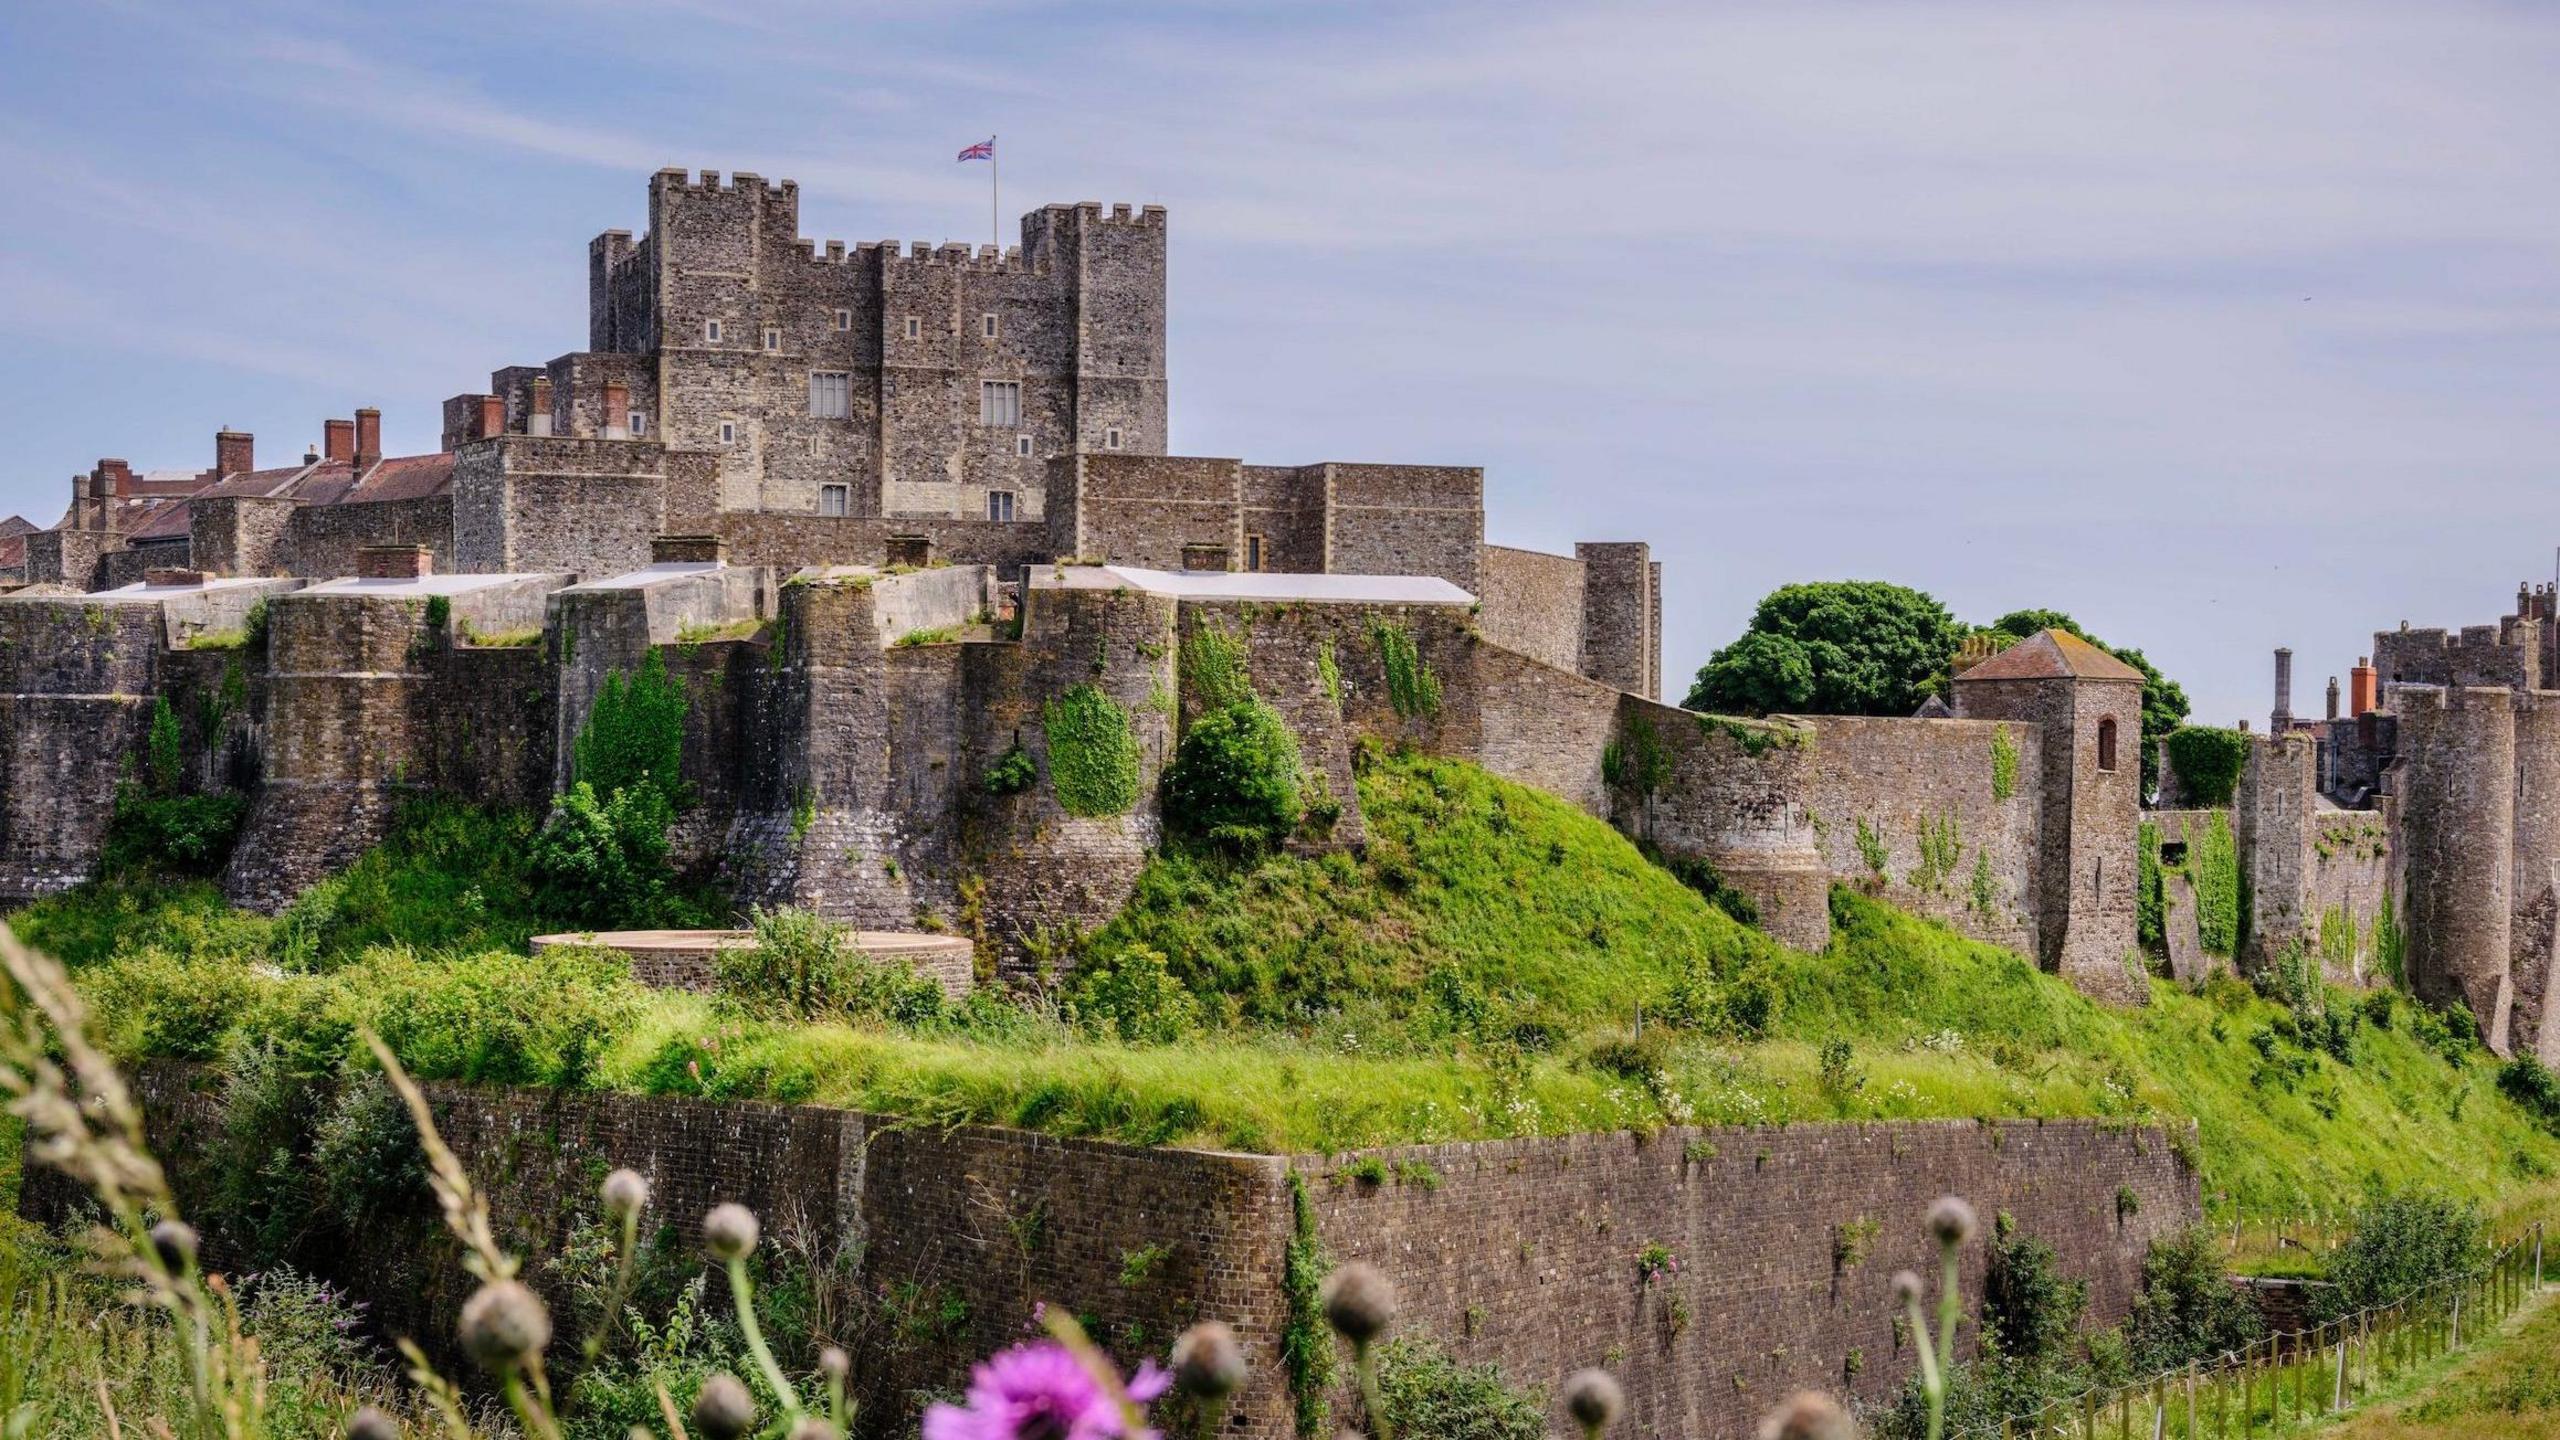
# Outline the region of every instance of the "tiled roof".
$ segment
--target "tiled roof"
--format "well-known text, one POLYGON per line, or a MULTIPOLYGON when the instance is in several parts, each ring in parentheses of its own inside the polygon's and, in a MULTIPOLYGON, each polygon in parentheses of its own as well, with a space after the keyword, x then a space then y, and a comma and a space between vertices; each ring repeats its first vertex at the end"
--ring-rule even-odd
POLYGON ((190 533, 190 501, 213 498, 288 498, 303 504, 325 505, 421 498, 450 492, 454 456, 446 453, 384 459, 360 476, 347 462, 328 461, 240 473, 196 488, 179 501, 163 505, 138 524, 127 525, 128 537, 136 542, 185 536, 190 533))
POLYGON ((1961 672, 1955 678, 1958 684, 1975 681, 2069 678, 2143 682, 2140 672, 2090 643, 2065 631, 2046 629, 1961 672))
POLYGON ((0 569, 14 569, 24 564, 26 544, 24 533, 10 533, 0 536, 0 569))
POLYGON ((0 519, 0 538, 15 537, 30 533, 40 528, 20 515, 12 515, 4 519, 0 519))
POLYGON ((384 459, 368 472, 343 498, 343 503, 362 503, 420 498, 450 493, 455 458, 450 452, 425 455, 384 459))

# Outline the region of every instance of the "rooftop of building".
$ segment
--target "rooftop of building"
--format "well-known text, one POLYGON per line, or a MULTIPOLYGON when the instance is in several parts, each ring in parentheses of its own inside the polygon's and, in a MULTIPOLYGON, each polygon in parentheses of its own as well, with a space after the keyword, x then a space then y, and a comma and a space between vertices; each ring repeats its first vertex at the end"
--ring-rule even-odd
POLYGON ((526 572, 522 573, 459 574, 386 577, 343 577, 316 584, 299 593, 335 598, 417 597, 452 596, 529 581, 561 581, 567 577, 556 573, 526 572))
POLYGON ((562 593, 602 592, 641 589, 687 577, 718 573, 729 567, 717 562, 658 562, 638 570, 568 586, 562 593))
POLYGON ((2064 630, 2046 629, 1957 674, 1956 682, 2066 678, 2142 682, 2142 673, 2089 642, 2064 630))

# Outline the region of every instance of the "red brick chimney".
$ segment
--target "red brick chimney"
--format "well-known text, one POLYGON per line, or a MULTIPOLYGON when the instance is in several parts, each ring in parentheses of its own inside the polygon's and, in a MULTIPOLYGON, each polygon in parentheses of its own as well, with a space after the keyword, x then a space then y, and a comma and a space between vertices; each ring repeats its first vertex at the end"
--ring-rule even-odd
POLYGON ((255 470, 254 451, 254 436, 246 432, 237 432, 226 429, 217 432, 215 439, 216 453, 214 469, 216 478, 249 472, 255 470))
POLYGON ((505 402, 502 396, 492 394, 480 396, 480 421, 477 438, 486 438, 502 434, 505 429, 505 402))
POLYGON ((629 439, 628 425, 630 405, 629 383, 619 380, 609 380, 602 385, 602 402, 601 435, 607 439, 629 439))
POLYGON ((381 413, 378 408, 366 407, 355 410, 354 464, 359 471, 368 469, 382 459, 381 430, 381 413))
POLYGON ((355 425, 352 420, 330 419, 324 423, 324 457, 331 462, 352 463, 354 456, 354 443, 355 425))
POLYGON ((424 545, 365 545, 358 548, 357 565, 358 578, 367 579, 414 579, 432 576, 432 549, 424 545))
POLYGON ((2359 657, 2350 674, 2350 717, 2360 717, 2378 706, 2377 674, 2368 657, 2359 657))

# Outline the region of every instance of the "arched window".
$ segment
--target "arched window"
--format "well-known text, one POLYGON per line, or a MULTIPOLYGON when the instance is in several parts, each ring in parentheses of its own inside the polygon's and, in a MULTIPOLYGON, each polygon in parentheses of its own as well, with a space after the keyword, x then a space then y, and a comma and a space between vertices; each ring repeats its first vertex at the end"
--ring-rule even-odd
POLYGON ((2117 721, 2113 716, 2101 718, 2098 728, 2098 768, 2102 771, 2114 771, 2116 767, 2117 741, 2117 721))

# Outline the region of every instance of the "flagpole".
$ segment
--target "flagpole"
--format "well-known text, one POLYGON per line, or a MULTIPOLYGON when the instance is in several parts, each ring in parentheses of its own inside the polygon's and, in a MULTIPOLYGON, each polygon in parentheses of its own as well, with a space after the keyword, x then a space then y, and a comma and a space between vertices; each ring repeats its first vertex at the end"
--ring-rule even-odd
POLYGON ((995 135, 991 134, 989 144, 989 152, 991 183, 991 205, 990 209, 991 241, 1001 255, 1000 204, 998 197, 1000 188, 1000 162, 996 152, 995 135))

